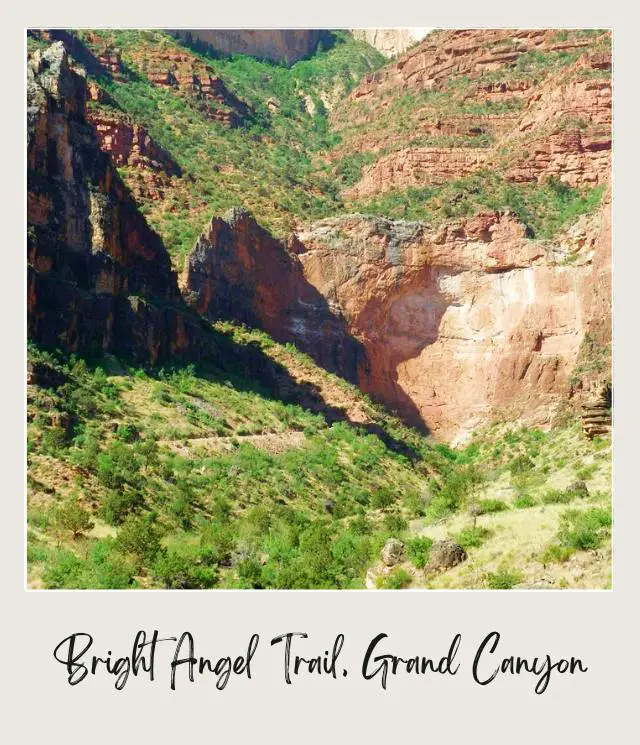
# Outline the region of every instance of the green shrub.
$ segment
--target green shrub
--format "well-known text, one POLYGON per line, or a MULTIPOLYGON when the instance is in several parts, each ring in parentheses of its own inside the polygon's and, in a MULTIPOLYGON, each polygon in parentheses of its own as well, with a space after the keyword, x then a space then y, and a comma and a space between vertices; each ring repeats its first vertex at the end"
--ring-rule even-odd
POLYGON ((397 568, 384 578, 381 585, 382 589, 403 589, 409 586, 412 581, 412 577, 407 571, 402 568, 397 568))
POLYGON ((388 508, 394 503, 395 499, 394 495, 391 489, 387 487, 378 487, 373 493, 371 497, 371 506, 375 509, 384 510, 388 508))
POLYGON ((508 505, 504 501, 497 499, 484 499, 477 502, 477 514, 480 515, 503 511, 508 509, 508 505))
POLYGON ((407 555, 412 564, 418 569, 423 569, 428 559, 430 550, 434 540, 426 536, 422 536, 406 540, 406 547, 407 555))
POLYGON ((560 528, 558 532, 558 538, 561 545, 578 550, 585 550, 598 548, 605 538, 609 535, 612 522, 611 511, 601 508, 593 508, 585 510, 569 510, 562 514, 560 520, 560 528))
POLYGON ((124 555, 132 555, 137 561, 139 567, 152 562, 160 550, 160 535, 158 529, 151 521, 148 516, 128 516, 118 531, 116 539, 116 546, 124 555))
POLYGON ((55 507, 53 511, 55 525, 60 529, 71 532, 74 539, 93 528, 94 524, 87 509, 82 506, 75 497, 68 499, 60 505, 55 507))
POLYGON ((545 564, 550 563, 564 563, 572 556, 575 551, 575 549, 555 543, 552 543, 543 553, 540 560, 545 564))
POLYGON ((167 551, 161 552, 156 560, 152 570, 153 575, 168 589, 206 589, 214 587, 218 581, 218 572, 216 567, 206 562, 209 558, 205 552, 204 556, 197 546, 192 547, 171 548, 167 551))
POLYGON ((471 465, 462 467, 449 473, 442 487, 436 490, 429 502, 427 510, 427 516, 434 520, 439 518, 459 508, 461 504, 474 487, 482 483, 486 478, 485 474, 476 467, 471 465))
POLYGON ((518 572, 505 569, 501 569, 494 573, 489 573, 486 578, 486 584, 489 589, 511 589, 522 581, 522 577, 518 572))
POLYGON ((408 522, 397 512, 393 512, 384 516, 383 523, 385 529, 388 533, 396 535, 401 534, 408 528, 408 522))
POLYGON ((534 462, 527 455, 521 454, 512 459, 509 465, 509 470, 512 476, 532 470, 535 466, 534 462))
POLYGON ((570 503, 577 496, 572 492, 565 490, 554 489, 548 491, 542 495, 541 500, 543 504, 565 504, 570 503))
POLYGON ((527 494, 521 494, 516 497, 513 504, 515 508, 522 509, 530 508, 536 505, 536 501, 531 495, 527 494))
POLYGON ((482 545, 489 535, 491 535, 491 531, 487 528, 478 526, 466 528, 453 536, 454 540, 466 550, 472 548, 476 548, 482 545))
POLYGON ((53 589, 68 588, 81 588, 83 585, 83 575, 85 568, 85 563, 71 551, 63 549, 56 550, 49 563, 44 569, 42 577, 45 587, 53 589))
POLYGON ((111 525, 118 526, 125 520, 128 515, 140 509, 144 506, 144 498, 141 492, 134 489, 128 489, 124 488, 119 491, 112 490, 108 491, 103 501, 101 511, 104 520, 111 525))

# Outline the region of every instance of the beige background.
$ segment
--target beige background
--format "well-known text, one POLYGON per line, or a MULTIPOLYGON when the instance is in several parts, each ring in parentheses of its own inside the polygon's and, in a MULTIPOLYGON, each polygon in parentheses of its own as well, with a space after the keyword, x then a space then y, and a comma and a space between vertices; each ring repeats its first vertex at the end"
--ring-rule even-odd
POLYGON ((635 225, 637 207, 637 22, 618 2, 536 2, 524 7, 509 3, 391 4, 325 2, 307 8, 301 3, 236 3, 220 9, 215 3, 181 3, 164 13, 157 2, 110 2, 99 7, 75 1, 56 5, 33 1, 11 8, 12 20, 4 19, 2 38, 2 208, 2 401, 3 599, 0 682, 4 714, 0 728, 6 742, 162 743, 182 740, 281 743, 411 742, 572 743, 630 742, 637 731, 638 599, 638 405, 637 283, 640 276, 635 225), (614 490, 615 527, 614 588, 613 592, 263 592, 28 592, 24 590, 24 196, 24 27, 63 26, 319 26, 323 27, 400 26, 612 26, 614 30, 615 107, 614 202, 615 371, 614 490), (90 678, 73 689, 66 684, 63 667, 52 658, 53 646, 74 630, 94 634, 97 649, 126 655, 138 629, 159 629, 162 637, 193 631, 200 653, 210 656, 239 653, 253 631, 261 634, 252 681, 232 679, 223 693, 207 678, 190 686, 182 672, 177 692, 170 693, 167 653, 159 653, 157 680, 131 679, 119 694, 108 677, 90 678), (547 693, 536 697, 530 677, 503 678, 484 688, 473 684, 470 667, 478 641, 492 629, 501 631, 503 654, 581 656, 590 669, 586 675, 553 677, 547 693), (445 654, 456 631, 463 635, 458 676, 391 679, 388 691, 359 677, 360 659, 371 637, 383 630, 392 636, 387 648, 399 654, 445 654), (347 636, 341 660, 350 671, 348 679, 306 678, 285 687, 282 671, 282 648, 268 646, 272 635, 299 630, 309 632, 308 648, 323 651, 339 631, 347 636))

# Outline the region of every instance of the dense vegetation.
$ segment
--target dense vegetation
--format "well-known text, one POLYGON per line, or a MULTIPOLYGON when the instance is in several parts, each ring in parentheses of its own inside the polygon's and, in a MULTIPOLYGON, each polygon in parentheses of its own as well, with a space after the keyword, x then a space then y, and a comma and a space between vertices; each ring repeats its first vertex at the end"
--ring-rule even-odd
MULTIPOLYGON (((339 392, 347 406, 358 402, 380 435, 351 424, 347 416, 330 424, 324 415, 274 398, 271 392, 228 371, 209 367, 143 371, 111 357, 88 364, 84 359, 30 348, 31 364, 64 381, 54 389, 37 386, 30 395, 29 454, 29 561, 42 572, 42 580, 47 587, 121 587, 134 586, 347 587, 360 585, 365 571, 388 536, 407 527, 407 518, 416 515, 428 489, 431 469, 441 467, 446 474, 446 461, 414 433, 381 411, 346 383, 321 372, 326 384, 339 392)), ((294 366, 314 368, 311 362, 292 349, 277 347, 275 352, 294 366)), ((273 348, 264 335, 236 330, 237 337, 273 348)))
MULTIPOLYGON (((286 236, 300 223, 350 211, 356 211, 437 223, 484 209, 510 209, 525 223, 532 237, 549 238, 576 217, 597 208, 602 189, 571 189, 553 180, 543 186, 506 182, 499 167, 450 184, 390 192, 376 199, 346 201, 343 190, 359 181, 363 167, 389 152, 408 146, 491 148, 497 142, 490 128, 478 127, 465 134, 420 134, 420 121, 451 117, 518 116, 524 99, 506 96, 500 101, 478 99, 473 92, 496 77, 539 82, 554 73, 571 68, 581 50, 522 53, 513 64, 471 80, 465 76, 452 77, 443 89, 410 94, 399 92, 371 111, 366 101, 350 100, 347 94, 363 77, 385 61, 375 49, 343 32, 333 32, 333 45, 289 67, 238 55, 225 58, 202 45, 181 43, 161 30, 95 30, 73 32, 86 51, 78 55, 87 72, 109 95, 108 101, 91 102, 92 108, 113 110, 146 126, 152 137, 181 168, 182 177, 173 179, 161 198, 143 200, 142 209, 153 227, 160 232, 178 268, 211 216, 240 205, 247 207, 261 224, 279 236, 286 236), (158 86, 150 81, 150 69, 167 69, 163 54, 189 55, 195 65, 207 65, 251 111, 237 128, 210 119, 203 101, 186 90, 158 86), (113 77, 91 61, 103 49, 119 49, 124 66, 121 75, 113 77)), ((594 50, 609 42, 607 37, 596 31, 589 32, 594 50)), ((500 156, 506 161, 523 147, 517 138, 500 156)), ((570 31, 567 38, 587 38, 583 31, 570 31)), ((136 177, 127 167, 121 169, 125 181, 136 177)), ((569 128, 580 127, 580 122, 565 122, 569 128)), ((32 48, 41 42, 30 38, 32 48)))
MULTIPOLYGON (((574 429, 545 433, 538 430, 490 431, 462 450, 429 444, 343 381, 319 369, 295 348, 278 346, 262 333, 226 325, 219 327, 238 344, 257 344, 304 379, 313 379, 328 403, 315 411, 305 404, 288 403, 233 371, 208 365, 146 371, 109 356, 91 361, 30 346, 30 365, 45 382, 29 388, 28 463, 28 557, 31 581, 49 587, 196 587, 297 588, 362 587, 367 569, 376 563, 386 539, 397 536, 406 542, 408 564, 376 579, 379 587, 397 588, 419 581, 432 544, 444 527, 471 554, 501 537, 493 526, 494 515, 571 508, 558 522, 558 533, 534 561, 566 562, 573 552, 597 547, 607 538, 608 492, 549 486, 576 477, 608 490, 608 442, 589 442, 574 429), (353 425, 348 414, 355 405, 367 413, 367 422, 353 425), (494 495, 507 478, 509 499, 494 495)), ((480 581, 491 587, 506 583, 500 567, 497 580, 485 573, 480 581)))
MULTIPOLYGON (((147 216, 177 258, 189 250, 210 217, 240 204, 250 209, 260 222, 280 235, 288 234, 296 221, 321 217, 341 209, 337 183, 326 170, 318 169, 315 155, 335 145, 338 136, 330 130, 326 103, 346 95, 365 73, 380 65, 384 59, 375 49, 343 32, 334 32, 334 46, 288 68, 242 55, 225 58, 186 48, 162 31, 133 31, 91 31, 89 47, 95 49, 104 44, 120 49, 125 67, 124 80, 115 80, 102 73, 95 77, 120 109, 147 127, 154 140, 170 154, 189 177, 180 179, 165 203, 147 205, 147 216), (180 91, 154 86, 142 71, 163 51, 179 51, 207 64, 234 94, 251 107, 253 113, 238 129, 210 120, 199 99, 180 91)), ((88 36, 78 31, 80 39, 88 36)))
POLYGON ((581 215, 592 212, 600 203, 604 189, 600 186, 585 191, 572 188, 556 180, 550 179, 542 184, 518 184, 510 182, 492 171, 482 171, 472 176, 439 186, 430 186, 390 192, 379 197, 354 203, 354 210, 370 214, 383 214, 391 217, 425 221, 437 225, 447 219, 472 215, 484 210, 509 210, 525 225, 530 237, 550 239, 563 227, 581 215))

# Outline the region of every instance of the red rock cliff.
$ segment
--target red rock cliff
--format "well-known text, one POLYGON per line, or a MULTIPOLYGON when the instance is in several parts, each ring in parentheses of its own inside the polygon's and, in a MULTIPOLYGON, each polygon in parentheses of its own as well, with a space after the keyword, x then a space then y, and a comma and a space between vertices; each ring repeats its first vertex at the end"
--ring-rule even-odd
POLYGON ((198 337, 197 325, 183 306, 170 260, 159 236, 150 229, 105 153, 101 153, 95 130, 85 117, 86 86, 84 78, 70 69, 65 47, 59 41, 43 53, 38 51, 29 59, 27 88, 28 170, 28 336, 46 345, 60 345, 83 352, 116 351, 141 359, 154 361, 187 351, 198 337))

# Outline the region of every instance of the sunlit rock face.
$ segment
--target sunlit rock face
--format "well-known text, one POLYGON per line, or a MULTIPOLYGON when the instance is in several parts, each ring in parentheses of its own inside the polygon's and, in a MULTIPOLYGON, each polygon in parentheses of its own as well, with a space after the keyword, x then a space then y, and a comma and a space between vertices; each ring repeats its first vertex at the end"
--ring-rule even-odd
POLYGON ((414 27, 409 28, 380 28, 352 29, 351 32, 354 38, 365 41, 375 48, 386 57, 392 58, 404 53, 408 49, 426 37, 433 28, 414 27))
POLYGON ((554 249, 526 237, 524 227, 509 213, 488 213, 453 222, 435 231, 424 224, 355 215, 316 222, 284 244, 274 239, 244 212, 236 211, 222 219, 214 218, 190 255, 182 280, 184 293, 197 310, 210 318, 228 317, 262 327, 279 340, 292 341, 326 367, 350 379, 412 423, 452 442, 462 442, 473 430, 497 417, 517 417, 524 422, 547 424, 567 394, 567 384, 586 333, 596 317, 607 312, 607 288, 593 289, 602 279, 596 268, 607 262, 609 239, 605 228, 609 210, 606 203, 601 213, 585 219, 560 239, 554 249), (569 265, 561 258, 578 249, 579 258, 569 265))
POLYGON ((315 51, 320 41, 329 39, 328 32, 317 29, 306 30, 300 29, 260 29, 256 30, 240 29, 180 29, 169 32, 179 38, 195 40, 205 43, 218 52, 225 54, 243 54, 279 63, 292 64, 299 60, 309 56, 315 51))

